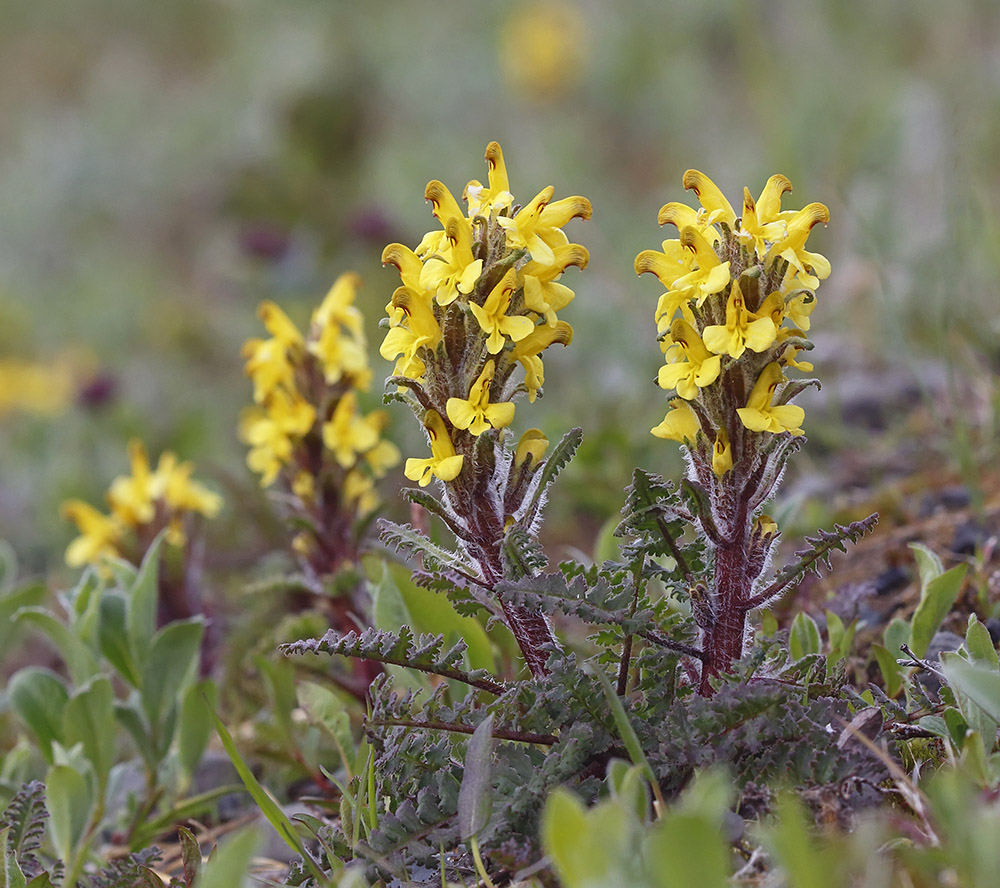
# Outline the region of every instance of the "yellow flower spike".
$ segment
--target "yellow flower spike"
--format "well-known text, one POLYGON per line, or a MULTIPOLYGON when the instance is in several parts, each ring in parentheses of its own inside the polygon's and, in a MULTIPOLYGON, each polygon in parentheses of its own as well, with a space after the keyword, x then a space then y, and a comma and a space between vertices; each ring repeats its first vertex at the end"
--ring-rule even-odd
POLYGON ((446 404, 448 418, 456 428, 464 430, 468 429, 472 434, 478 436, 490 428, 498 429, 503 428, 512 422, 515 411, 515 404, 508 402, 490 403, 489 394, 495 371, 495 363, 492 359, 487 362, 478 378, 471 387, 468 399, 449 398, 446 404))
POLYGON ((652 434, 658 438, 682 442, 686 441, 694 442, 701 425, 694 411, 684 398, 674 398, 669 401, 670 409, 662 422, 651 430, 652 434))
POLYGON ((734 281, 727 304, 725 325, 710 325, 705 327, 703 337, 706 348, 716 354, 727 354, 737 360, 748 348, 757 353, 763 352, 775 342, 777 335, 777 329, 770 317, 761 317, 751 320, 753 316, 747 311, 740 286, 738 281, 734 281))
POLYGON ((671 325, 670 334, 674 347, 665 355, 670 362, 660 367, 658 377, 658 385, 664 389, 676 389, 679 396, 690 401, 698 396, 698 389, 713 384, 718 377, 721 369, 721 355, 711 354, 704 344, 693 326, 683 319, 679 318, 671 325))
POLYGON ((424 426, 429 438, 432 454, 430 459, 407 458, 404 468, 404 475, 410 480, 418 482, 421 487, 427 486, 434 476, 445 482, 454 480, 462 470, 465 455, 457 455, 442 418, 436 411, 429 410, 424 418, 424 426))
POLYGON ((507 337, 516 342, 522 340, 532 332, 535 326, 534 322, 527 317, 506 315, 516 288, 517 273, 512 267, 493 289, 482 306, 472 302, 468 305, 479 324, 481 329, 487 336, 487 349, 490 354, 498 354, 503 348, 507 337))
POLYGON ((685 189, 694 191, 700 202, 708 213, 708 224, 713 224, 718 221, 724 223, 731 229, 735 228, 736 215, 731 205, 718 187, 709 177, 697 170, 691 169, 684 173, 682 181, 685 189))
POLYGON ((155 502, 162 494, 162 486, 151 470, 145 445, 138 439, 131 439, 128 444, 128 453, 131 470, 131 476, 118 476, 112 482, 108 491, 107 498, 113 514, 126 525, 135 526, 148 523, 155 517, 155 502))
POLYGON ((357 399, 354 392, 348 392, 340 398, 330 419, 323 424, 322 433, 324 444, 333 454, 339 465, 347 470, 355 464, 358 454, 374 447, 378 442, 378 430, 358 414, 357 399))
POLYGON ((725 289, 730 280, 730 261, 721 262, 708 240, 696 228, 688 227, 681 232, 680 244, 694 254, 696 266, 692 271, 675 281, 674 288, 683 292, 686 298, 696 298, 699 307, 703 304, 706 298, 725 289))
POLYGON ((718 432, 713 446, 712 461, 713 472, 719 477, 721 477, 731 470, 733 465, 732 451, 730 442, 725 428, 720 428, 718 432))
POLYGON ((314 311, 312 317, 312 326, 321 330, 332 324, 344 326, 359 338, 363 336, 363 318, 360 311, 354 304, 361 279, 359 275, 353 272, 347 272, 338 277, 322 302, 314 311))
POLYGON ((479 181, 473 180, 468 183, 463 195, 468 205, 470 218, 479 215, 489 216, 493 211, 509 210, 513 204, 514 198, 510 191, 509 182, 501 146, 494 140, 487 147, 485 156, 488 166, 488 188, 484 188, 479 181))
POLYGON ((668 290, 659 297, 655 313, 655 318, 659 334, 666 333, 678 309, 689 323, 694 323, 695 318, 689 303, 692 295, 689 289, 674 289, 677 281, 692 272, 695 266, 695 257, 693 252, 682 245, 679 239, 663 241, 663 251, 645 250, 637 255, 634 265, 636 274, 653 273, 668 290))
POLYGON ((78 499, 72 499, 63 503, 60 509, 61 516, 66 520, 74 521, 81 535, 70 543, 65 554, 65 561, 69 567, 78 567, 99 562, 103 556, 114 556, 119 554, 119 547, 124 528, 118 519, 112 515, 105 515, 86 502, 78 499))
POLYGON ((445 307, 462 295, 471 294, 482 271, 483 261, 475 258, 472 251, 473 235, 468 221, 463 217, 453 217, 446 220, 445 231, 448 247, 443 254, 437 253, 426 258, 419 279, 420 289, 434 291, 438 304, 445 307))
POLYGON ((265 300, 259 305, 257 314, 270 334, 285 348, 304 347, 304 340, 300 331, 277 304, 269 300, 265 300))
POLYGON ((801 428, 804 417, 804 409, 795 405, 783 405, 773 406, 772 402, 777 386, 785 380, 778 362, 772 362, 765 367, 758 378, 751 393, 746 407, 736 409, 743 426, 752 431, 778 433, 787 431, 794 435, 804 434, 801 428))
POLYGON ((527 462, 529 468, 533 468, 542 460, 549 445, 549 440, 540 429, 533 428, 525 431, 519 440, 515 452, 514 461, 515 467, 527 462))

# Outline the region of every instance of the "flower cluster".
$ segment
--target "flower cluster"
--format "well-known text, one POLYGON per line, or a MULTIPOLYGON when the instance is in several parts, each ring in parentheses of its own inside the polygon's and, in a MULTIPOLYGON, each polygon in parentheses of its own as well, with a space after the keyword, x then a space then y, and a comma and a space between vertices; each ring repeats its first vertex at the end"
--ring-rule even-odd
POLYGON ((401 282, 387 307, 389 329, 380 349, 383 358, 397 361, 393 381, 415 392, 432 450, 431 460, 409 459, 405 476, 425 486, 433 476, 450 483, 458 478, 479 434, 511 425, 514 415, 513 396, 524 391, 533 402, 545 382, 541 352, 555 343, 566 345, 572 340, 572 327, 556 315, 574 299, 574 292, 558 280, 569 266, 585 267, 590 257, 585 247, 570 242, 561 228, 573 218, 590 218, 591 204, 582 196, 553 201, 554 188, 546 187, 523 207, 515 206, 500 145, 494 142, 487 147, 488 186, 471 180, 464 190, 467 215, 444 184, 432 180, 424 191, 442 228, 425 234, 415 251, 401 244, 388 245, 381 260, 398 268, 401 282), (519 364, 524 370, 523 382, 514 377, 519 364))
POLYGON ((296 537, 296 547, 317 562, 322 572, 330 572, 342 561, 353 556, 352 526, 356 517, 371 513, 378 503, 374 482, 400 460, 397 448, 381 436, 388 417, 381 409, 362 415, 357 394, 369 387, 372 375, 367 358, 362 315, 354 303, 360 278, 350 272, 339 277, 313 315, 305 336, 274 302, 264 301, 257 312, 271 337, 248 340, 244 345, 245 368, 253 383, 255 404, 241 417, 240 435, 250 447, 247 465, 261 476, 261 486, 270 486, 280 478, 293 496, 293 508, 312 530, 296 537))
POLYGON ((662 251, 645 250, 636 257, 636 273, 653 272, 667 289, 657 303, 655 318, 665 359, 657 380, 662 389, 677 391, 664 421, 652 430, 654 435, 698 446, 700 432, 712 450, 712 466, 716 475, 725 475, 739 459, 753 460, 757 435, 787 432, 801 436, 804 410, 786 402, 802 387, 788 384, 786 369, 812 371, 812 364, 796 359, 801 351, 812 347, 806 338, 818 283, 830 274, 830 264, 823 256, 807 251, 804 245, 813 226, 829 221, 828 209, 815 202, 798 211, 781 211, 781 198, 792 186, 785 176, 771 176, 756 202, 746 188, 741 219, 715 184, 705 174, 689 169, 682 182, 700 198, 701 210, 671 201, 660 210, 658 222, 677 226, 680 237, 663 241, 662 251))
MULTIPOLYGON (((467 560, 469 575, 491 590, 505 576, 500 550, 504 537, 515 525, 531 535, 538 519, 540 471, 548 441, 538 429, 526 431, 515 447, 507 430, 515 416, 514 398, 524 392, 532 402, 540 395, 544 380, 543 351, 554 344, 569 344, 573 328, 558 316, 575 295, 560 279, 569 266, 584 268, 590 258, 586 248, 570 242, 562 229, 572 218, 590 218, 590 201, 578 196, 553 201, 554 189, 547 186, 521 207, 514 202, 500 145, 493 141, 487 148, 488 184, 471 180, 464 189, 465 210, 441 181, 431 181, 424 192, 441 227, 426 234, 415 249, 394 242, 385 248, 382 259, 397 268, 401 281, 386 309, 388 330, 379 352, 397 364, 388 382, 412 408, 424 427, 432 450, 429 458, 408 458, 405 468, 406 477, 424 487, 437 477, 444 498, 435 508, 456 535, 467 560)), ((535 674, 545 669, 544 645, 555 641, 540 615, 521 613, 500 601, 505 617, 535 674)), ((427 497, 414 498, 426 505, 427 497)))
POLYGON ((62 515, 77 525, 80 534, 66 550, 66 563, 73 567, 99 563, 104 557, 130 554, 136 562, 159 531, 166 529, 166 542, 179 548, 187 543, 186 524, 190 516, 199 515, 211 518, 217 515, 222 505, 221 497, 191 478, 194 468, 192 462, 180 462, 172 451, 163 451, 155 470, 151 468, 145 445, 135 438, 127 445, 132 474, 115 478, 105 496, 110 509, 107 515, 82 500, 72 499, 62 504, 62 515))

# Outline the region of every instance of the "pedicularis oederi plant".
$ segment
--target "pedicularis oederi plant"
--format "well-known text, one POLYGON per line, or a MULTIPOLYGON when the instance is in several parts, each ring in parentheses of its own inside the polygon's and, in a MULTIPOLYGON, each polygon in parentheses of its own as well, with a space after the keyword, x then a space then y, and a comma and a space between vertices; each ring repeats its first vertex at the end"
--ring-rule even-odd
MULTIPOLYGON (((805 248, 812 227, 830 221, 827 206, 815 202, 798 211, 781 211, 782 196, 793 188, 784 175, 771 176, 756 202, 745 188, 741 218, 714 182, 698 170, 687 170, 682 183, 700 199, 700 210, 672 201, 661 208, 658 222, 676 226, 680 238, 664 240, 661 251, 645 250, 635 258, 636 273, 652 272, 667 289, 657 304, 655 318, 665 361, 658 374, 659 387, 675 393, 665 419, 651 431, 658 437, 681 442, 686 457, 692 517, 707 544, 710 566, 708 581, 691 585, 692 612, 699 627, 702 665, 699 691, 711 693, 710 680, 742 656, 746 642, 748 614, 782 594, 799 574, 783 574, 770 583, 762 583, 777 541, 778 527, 762 510, 780 481, 788 456, 799 447, 805 410, 789 402, 816 380, 789 379, 788 372, 812 372, 813 364, 798 360, 800 352, 813 348, 806 336, 819 282, 831 274, 828 259, 805 248)), ((679 567, 690 574, 681 557, 679 567)))
MULTIPOLYGON (((582 196, 553 201, 553 187, 546 187, 521 207, 514 202, 500 145, 494 142, 487 147, 488 186, 473 179, 464 190, 467 214, 441 181, 429 181, 425 194, 441 227, 426 234, 415 250, 392 243, 383 252, 383 262, 397 267, 402 282, 387 306, 389 329, 381 348, 382 357, 397 360, 395 374, 386 381, 408 402, 425 429, 432 456, 406 460, 405 476, 424 488, 436 478, 440 498, 421 491, 408 491, 409 499, 439 516, 459 540, 463 563, 449 565, 495 614, 497 608, 515 637, 532 674, 542 675, 554 637, 545 616, 510 603, 498 591, 498 582, 529 574, 531 566, 522 564, 517 541, 535 536, 546 488, 580 441, 575 429, 546 460, 547 438, 536 428, 523 433, 516 445, 508 428, 515 417, 515 397, 524 393, 533 402, 541 391, 544 376, 541 353, 555 343, 566 345, 572 340, 572 327, 556 316, 575 296, 559 279, 569 266, 585 267, 589 257, 585 247, 570 242, 562 229, 572 218, 590 218, 592 205, 582 196)), ((412 529, 387 525, 384 537, 397 542, 414 538, 412 529)))

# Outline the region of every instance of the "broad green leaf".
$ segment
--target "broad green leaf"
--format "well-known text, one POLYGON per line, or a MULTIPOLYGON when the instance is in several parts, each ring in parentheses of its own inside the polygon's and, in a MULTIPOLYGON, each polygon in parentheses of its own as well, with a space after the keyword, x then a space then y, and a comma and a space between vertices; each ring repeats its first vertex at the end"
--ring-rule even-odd
POLYGON ((568 888, 606 888, 631 884, 632 855, 628 851, 632 821, 630 815, 617 804, 605 802, 588 812, 582 803, 568 790, 560 787, 553 792, 546 802, 542 815, 541 835, 545 851, 552 859, 561 884, 568 888))
POLYGON ((141 682, 141 675, 136 666, 128 640, 126 626, 127 603, 123 596, 116 592, 107 592, 100 600, 99 642, 102 654, 125 681, 137 689, 141 682))
POLYGON ((729 848, 723 840, 719 826, 706 817, 684 812, 672 812, 654 826, 643 843, 643 856, 649 885, 658 888, 729 888, 729 848))
POLYGON ((821 639, 818 626, 811 616, 804 612, 800 612, 793 621, 789 636, 789 651, 793 660, 799 660, 806 656, 821 653, 821 639))
POLYGON ((902 656, 901 646, 910 642, 911 630, 909 622, 900 617, 894 617, 888 624, 883 633, 884 646, 892 656, 898 658, 902 656))
MULTIPOLYGON (((201 878, 198 883, 198 888, 238 888, 256 883, 256 879, 252 882, 247 873, 252 858, 260 842, 260 837, 255 829, 247 828, 231 836, 216 849, 204 866, 201 878)), ((325 884, 325 879, 318 875, 317 882, 321 885, 325 884)))
POLYGON ((466 841, 479 834, 488 823, 492 810, 492 751, 493 741, 492 732, 494 717, 491 713, 477 727, 468 743, 458 801, 458 824, 462 840, 466 841))
POLYGON ((260 655, 255 655, 252 660, 264 679, 270 695, 273 722, 280 729, 285 745, 295 745, 292 717, 296 705, 296 697, 294 675, 294 666, 285 658, 272 660, 260 655))
POLYGON ((200 845, 192 832, 187 827, 179 826, 177 831, 182 853, 181 853, 184 882, 186 886, 194 886, 200 876, 202 865, 202 857, 200 845))
POLYGON ((840 888, 841 884, 834 863, 829 854, 814 845, 807 823, 807 815, 798 799, 788 791, 779 794, 777 802, 777 823, 766 832, 766 844, 772 849, 775 861, 783 870, 788 885, 797 888, 840 888))
POLYGON ((63 712, 69 695, 61 679, 53 671, 40 667, 29 666, 19 671, 11 679, 8 685, 7 694, 11 708, 26 724, 38 740, 40 750, 48 763, 53 761, 52 742, 63 740, 62 729, 63 712))
POLYGON ((599 531, 595 542, 593 559, 596 564, 601 564, 607 561, 617 561, 621 559, 620 547, 615 532, 621 521, 621 515, 616 513, 607 519, 602 525, 599 531))
POLYGON ((349 780, 353 779, 355 771, 355 744, 351 731, 350 717, 343 701, 335 693, 325 686, 311 682, 301 682, 298 686, 298 700, 311 722, 323 728, 333 740, 336 745, 349 780))
POLYGON ((618 800, 626 810, 633 811, 639 824, 647 821, 650 808, 650 799, 649 784, 640 766, 632 765, 621 759, 614 758, 608 765, 607 780, 611 790, 611 797, 618 800))
POLYGON ((1000 667, 1000 660, 989 632, 985 626, 974 614, 970 613, 966 637, 966 648, 974 661, 996 668, 1000 667))
POLYGON ((381 562, 381 574, 371 587, 373 621, 376 628, 392 632, 398 632, 403 625, 411 625, 411 617, 399 588, 385 562, 381 562))
POLYGON ((853 621, 846 629, 840 618, 833 611, 826 610, 827 630, 829 642, 829 652, 827 658, 827 667, 828 671, 835 665, 848 657, 857 626, 857 620, 853 621))
POLYGON ((1000 672, 974 663, 970 663, 958 656, 944 658, 941 665, 942 672, 953 689, 965 695, 984 710, 995 721, 1000 722, 1000 672))
POLYGON ((71 628, 61 621, 50 610, 40 607, 24 607, 15 614, 15 620, 18 625, 27 624, 36 628, 48 637, 65 663, 71 679, 75 685, 82 685, 99 670, 97 661, 90 649, 71 628))
POLYGON ((141 684, 141 695, 143 707, 150 725, 157 727, 162 725, 164 714, 175 702, 186 683, 190 682, 196 668, 204 626, 204 617, 198 616, 186 620, 173 622, 165 626, 154 635, 146 655, 141 684))
POLYGON ((913 543, 908 544, 913 552, 917 565, 920 582, 921 594, 930 583, 944 572, 944 566, 939 556, 933 551, 922 543, 913 543))
POLYGON ((127 703, 116 702, 114 707, 116 720, 124 727, 131 737, 144 762, 149 769, 155 771, 160 761, 160 756, 150 734, 150 729, 140 708, 141 705, 135 692, 127 703))
POLYGON ((160 552, 166 531, 161 531, 146 552, 134 580, 127 589, 126 627, 128 644, 140 674, 144 669, 156 629, 158 600, 158 587, 160 552))
POLYGON ((903 668, 897 663, 897 657, 883 646, 876 644, 872 644, 871 648, 882 674, 886 692, 891 697, 895 697, 903 687, 903 668))
POLYGON ((923 590, 923 595, 912 618, 911 627, 911 647, 916 657, 922 657, 926 654, 933 636, 938 630, 944 618, 952 607, 958 595, 968 566, 961 564, 932 579, 923 590))
POLYGON ((177 729, 178 753, 179 764, 187 778, 192 778, 201 760, 213 730, 212 709, 217 703, 217 687, 212 679, 204 679, 190 685, 184 693, 177 729))
POLYGON ((106 676, 97 676, 70 696, 63 710, 63 729, 64 743, 69 746, 81 742, 85 754, 93 766, 98 780, 98 793, 103 796, 108 776, 115 759, 115 731, 114 698, 111 682, 106 676))
MULTIPOLYGON (((217 713, 213 712, 213 717, 218 735, 229 758, 254 801, 271 825, 286 844, 303 859, 312 874, 320 884, 323 884, 324 876, 304 847, 303 842, 290 819, 267 790, 259 782, 239 752, 231 735, 217 713)), ((199 888, 209 888, 213 884, 207 880, 208 871, 206 867, 206 880, 199 888)), ((220 883, 218 888, 229 888, 229 884, 220 883)))
POLYGON ((7 590, 0 595, 0 650, 7 651, 17 632, 15 614, 25 608, 39 606, 44 602, 48 590, 43 582, 29 582, 19 587, 7 590))
POLYGON ((91 795, 86 779, 78 770, 67 764, 57 764, 48 769, 46 780, 46 795, 47 807, 50 813, 49 832, 58 857, 65 861, 69 861, 82 837, 95 802, 91 795))

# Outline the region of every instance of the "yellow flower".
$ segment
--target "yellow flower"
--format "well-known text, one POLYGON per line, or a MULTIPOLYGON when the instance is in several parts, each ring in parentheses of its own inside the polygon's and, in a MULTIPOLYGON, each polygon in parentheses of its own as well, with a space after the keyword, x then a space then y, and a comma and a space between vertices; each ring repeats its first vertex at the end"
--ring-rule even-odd
POLYGON ((43 416, 55 416, 69 407, 72 401, 75 381, 80 376, 69 363, 61 362, 51 365, 12 359, 0 360, 0 417, 17 409, 43 416))
POLYGON ((526 250, 534 261, 548 265, 554 262, 553 250, 542 236, 539 227, 541 213, 554 195, 554 187, 547 186, 512 218, 504 216, 497 218, 497 222, 507 233, 507 245, 512 248, 521 248, 526 250))
POLYGON ((488 187, 484 187, 478 180, 471 180, 465 188, 463 196, 467 203, 470 218, 479 215, 489 217, 492 213, 511 209, 514 199, 510 189, 508 177, 501 147, 495 140, 487 146, 485 156, 488 166, 488 187))
POLYGON ((338 463, 345 469, 351 468, 357 460, 357 455, 374 447, 378 442, 378 429, 358 414, 357 399, 354 392, 347 392, 339 400, 330 419, 323 424, 322 432, 324 444, 333 454, 338 463))
POLYGON ((428 459, 407 458, 404 468, 404 474, 408 479, 418 482, 421 487, 427 486, 434 476, 445 482, 455 479, 461 471, 464 463, 464 455, 457 455, 441 416, 435 411, 431 410, 425 415, 424 424, 430 442, 432 457, 428 459))
POLYGON ((542 459, 549 445, 549 440, 541 430, 533 428, 525 431, 519 440, 515 451, 514 462, 515 466, 519 466, 525 463, 531 468, 537 465, 542 459))
POLYGON ((343 494, 346 501, 355 504, 358 514, 362 516, 371 513, 378 505, 379 500, 376 493, 373 480, 369 477, 356 470, 352 470, 347 475, 344 482, 343 494))
POLYGON ((512 423, 515 411, 515 404, 508 402, 490 403, 489 394, 495 371, 495 363, 492 359, 487 362, 479 376, 472 386, 467 400, 456 398, 449 398, 446 405, 448 418, 456 428, 470 431, 474 435, 478 436, 490 428, 500 429, 512 423))
POLYGON ((258 308, 258 316, 262 321, 270 334, 282 345, 286 348, 301 347, 305 344, 302 335, 296 326, 276 304, 269 300, 264 300, 258 308))
POLYGON ((804 349, 788 344, 782 353, 779 359, 783 365, 793 367, 804 372, 813 372, 814 366, 811 362, 805 361, 797 361, 795 356, 804 349))
POLYGON ((536 327, 530 335, 516 343, 511 355, 521 363, 525 371, 525 386, 528 392, 529 402, 534 402, 544 382, 544 370, 542 361, 539 356, 541 352, 556 342, 566 346, 572 341, 573 331, 571 325, 564 321, 558 321, 555 326, 541 325, 536 327))
POLYGON ((574 291, 557 281, 568 266, 573 265, 583 269, 589 263, 589 252, 579 244, 567 244, 554 248, 554 262, 548 266, 531 260, 522 270, 525 306, 530 310, 545 316, 549 326, 554 326, 558 320, 556 312, 566 307, 574 299, 574 291))
POLYGON ((525 316, 506 316, 512 297, 516 289, 516 272, 512 267, 493 289, 482 306, 471 301, 469 308, 478 321, 483 332, 487 334, 487 349, 490 354, 501 352, 507 335, 515 342, 523 339, 533 331, 535 323, 525 316))
POLYGON ((484 266, 482 260, 474 257, 472 249, 473 235, 470 224, 463 216, 449 218, 445 224, 446 247, 426 257, 419 279, 420 289, 433 291, 439 305, 446 306, 455 301, 460 295, 467 296, 472 292, 484 266))
POLYGON ((695 299, 699 308, 708 296, 722 291, 728 286, 730 279, 730 263, 721 261, 710 243, 698 229, 690 226, 682 230, 680 240, 682 246, 693 253, 695 260, 695 267, 689 272, 676 280, 673 287, 678 293, 673 299, 695 299))
POLYGON ((425 371, 425 364, 418 354, 421 348, 434 349, 441 340, 442 332, 428 298, 406 286, 397 288, 390 304, 394 310, 399 310, 399 322, 390 327, 380 348, 380 355, 388 361, 400 356, 393 373, 417 380, 421 379, 425 371))
POLYGON ((715 354, 727 354, 733 358, 739 358, 747 348, 759 353, 764 351, 774 343, 777 335, 777 329, 770 317, 762 317, 751 320, 752 315, 747 311, 740 286, 738 281, 734 281, 727 304, 725 325, 710 325, 705 327, 703 335, 704 345, 715 354))
POLYGON ((585 21, 580 8, 570 3, 553 0, 533 1, 508 6, 509 11, 501 34, 500 57, 506 78, 513 87, 528 98, 537 100, 554 99, 566 92, 577 80, 584 63, 590 58, 587 48, 585 21))
POLYGON ((792 214, 788 222, 785 236, 771 246, 768 252, 768 258, 779 257, 785 259, 804 287, 815 289, 821 280, 829 276, 831 269, 829 261, 821 254, 808 252, 804 246, 811 230, 817 223, 829 223, 829 212, 826 206, 820 203, 811 203, 801 210, 792 214))
POLYGON ((804 418, 804 409, 795 405, 772 405, 772 400, 778 385, 786 381, 777 362, 772 362, 765 367, 758 378, 751 393, 746 407, 736 409, 742 424, 750 431, 778 433, 786 431, 794 435, 802 435, 803 431, 800 427, 804 418))
POLYGON ((346 272, 337 278, 321 304, 314 311, 312 317, 312 327, 321 330, 332 324, 344 326, 359 338, 363 336, 363 318, 360 311, 354 304, 361 279, 359 275, 353 272, 346 272))
POLYGON ((245 360, 245 373, 251 377, 254 388, 254 400, 261 404, 276 388, 293 388, 295 369, 288 358, 286 345, 275 338, 265 339, 248 339, 243 345, 242 354, 245 360))
POLYGON ((791 297, 786 303, 785 310, 787 317, 795 327, 803 331, 809 331, 811 324, 810 316, 816 305, 816 295, 810 291, 801 291, 791 297))
POLYGON ((113 514, 126 525, 137 526, 151 522, 155 516, 155 503, 162 495, 162 481, 151 472, 146 449, 142 441, 138 439, 131 439, 128 445, 128 452, 131 469, 131 476, 118 476, 112 481, 107 496, 113 514))
POLYGON ((164 450, 159 460, 155 474, 160 495, 169 510, 198 513, 210 518, 215 517, 221 509, 223 502, 220 496, 191 478, 194 471, 194 464, 190 461, 179 462, 174 452, 164 450))
POLYGON ((645 250, 638 254, 635 261, 635 270, 638 275, 649 272, 654 274, 668 290, 659 297, 654 316, 660 335, 667 331, 678 309, 689 323, 694 323, 694 316, 689 304, 689 292, 685 289, 675 289, 675 283, 694 269, 695 263, 695 256, 693 252, 682 245, 679 239, 663 240, 663 251, 645 250))
POLYGON ((278 390, 269 398, 265 409, 253 408, 246 412, 241 422, 241 438, 252 447, 246 459, 248 466, 255 472, 261 475, 261 486, 268 486, 274 481, 282 467, 290 461, 293 453, 293 439, 301 437, 310 431, 316 419, 315 409, 299 395, 278 390))
POLYGON ((733 462, 731 445, 725 428, 719 428, 713 448, 712 462, 713 472, 720 477, 724 475, 732 469, 733 462))
POLYGON ((71 542, 65 553, 65 559, 68 566, 75 567, 97 563, 103 556, 115 556, 119 554, 119 545, 124 529, 119 520, 114 516, 106 516, 84 501, 72 498, 61 505, 62 518, 75 522, 81 535, 71 542))
POLYGON ((674 398, 669 401, 670 409, 662 422, 651 430, 652 434, 659 438, 681 442, 687 441, 694 442, 701 425, 694 411, 684 398, 674 398))
POLYGON ((667 390, 676 388, 678 394, 687 401, 697 397, 698 389, 712 384, 718 378, 721 367, 721 356, 710 354, 695 329, 685 320, 678 318, 671 327, 670 334, 674 347, 668 351, 667 358, 672 361, 660 367, 658 377, 658 383, 660 387, 667 390))
POLYGON ((697 170, 691 169, 685 172, 682 181, 685 189, 694 191, 700 202, 709 215, 704 224, 712 225, 718 222, 724 224, 731 229, 735 228, 736 215, 731 205, 718 187, 709 177, 697 170))
POLYGON ((792 191, 792 185, 786 177, 779 173, 770 177, 756 202, 753 199, 748 189, 744 187, 744 204, 741 225, 741 232, 752 241, 757 254, 762 257, 766 254, 767 244, 780 240, 786 234, 787 226, 780 208, 782 194, 792 191))

